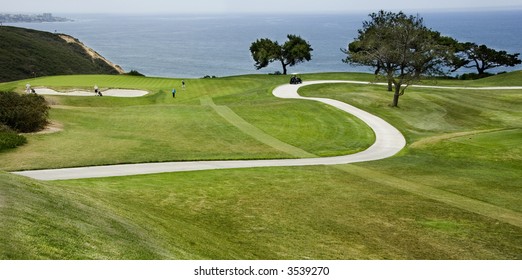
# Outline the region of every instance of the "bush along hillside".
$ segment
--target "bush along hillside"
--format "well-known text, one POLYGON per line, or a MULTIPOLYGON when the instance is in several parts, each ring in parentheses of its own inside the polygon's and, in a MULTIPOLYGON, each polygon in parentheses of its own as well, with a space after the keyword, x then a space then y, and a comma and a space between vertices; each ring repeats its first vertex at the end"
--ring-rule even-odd
POLYGON ((20 133, 37 132, 45 128, 48 122, 48 114, 49 108, 44 98, 33 94, 27 95, 21 95, 11 92, 0 92, 0 151, 17 147, 26 143, 26 140, 24 136, 17 134, 20 133))
POLYGON ((15 148, 24 144, 28 141, 27 140, 24 136, 20 135, 11 129, 7 126, 0 124, 0 152, 4 150, 15 148))
POLYGON ((64 34, 56 34, 28 29, 5 26, 0 26, 0 82, 12 81, 43 76, 74 74, 120 74, 124 71, 118 66, 113 64, 91 49, 87 47, 76 39, 64 34))

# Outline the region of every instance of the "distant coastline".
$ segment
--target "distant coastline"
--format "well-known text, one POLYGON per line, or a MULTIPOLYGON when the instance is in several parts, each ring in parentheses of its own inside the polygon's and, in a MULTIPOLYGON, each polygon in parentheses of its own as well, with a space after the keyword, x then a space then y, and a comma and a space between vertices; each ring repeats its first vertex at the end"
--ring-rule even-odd
POLYGON ((45 13, 41 14, 0 14, 0 23, 32 23, 55 22, 63 22, 74 21, 68 18, 60 17, 56 17, 49 13, 45 13))
MULTIPOLYGON (((313 46, 312 61, 292 67, 292 73, 345 72, 343 71, 372 72, 369 67, 349 65, 341 61, 346 57, 339 49, 344 48, 356 37, 363 21, 368 17, 366 13, 293 15, 287 14, 183 15, 147 14, 136 15, 120 14, 100 14, 59 14, 75 20, 72 22, 34 23, 13 23, 8 25, 70 35, 77 38, 109 60, 127 70, 135 70, 147 76, 197 78, 207 76, 215 76, 219 77, 258 73, 269 74, 282 70, 275 64, 260 70, 256 70, 249 49, 252 42, 260 38, 270 38, 284 42, 286 34, 299 34, 313 46)), ((479 43, 512 53, 522 53, 522 41, 518 36, 522 22, 519 11, 468 12, 453 11, 451 12, 426 12, 421 14, 427 27, 459 40, 479 43)), ((522 70, 522 64, 515 67, 500 67, 491 73, 518 70, 522 70)), ((461 75, 473 71, 468 69, 460 69, 455 75, 461 75)))

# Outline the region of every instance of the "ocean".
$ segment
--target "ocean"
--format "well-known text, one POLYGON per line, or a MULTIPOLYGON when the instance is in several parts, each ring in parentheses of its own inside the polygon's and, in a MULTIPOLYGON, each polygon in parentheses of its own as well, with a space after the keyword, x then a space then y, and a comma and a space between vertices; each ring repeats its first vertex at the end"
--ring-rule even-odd
MULTIPOLYGON (((345 56, 341 51, 357 36, 357 32, 362 26, 362 22, 369 19, 367 14, 348 14, 310 15, 120 15, 95 14, 87 15, 80 14, 58 15, 75 20, 71 22, 5 24, 52 32, 65 33, 75 37, 127 71, 136 70, 148 76, 191 78, 199 78, 207 75, 220 77, 256 73, 271 73, 282 70, 280 65, 275 63, 261 70, 256 70, 249 49, 251 43, 260 38, 268 38, 282 42, 286 41, 286 34, 297 34, 310 43, 313 49, 311 61, 289 68, 290 73, 339 72, 349 71, 372 72, 369 67, 355 67, 341 62, 345 56)), ((431 12, 419 13, 427 27, 463 42, 470 41, 510 53, 522 53, 522 10, 509 11, 467 12, 431 12)), ((514 67, 495 69, 491 72, 521 70, 522 65, 514 67)), ((464 69, 458 73, 473 72, 473 69, 464 69)))

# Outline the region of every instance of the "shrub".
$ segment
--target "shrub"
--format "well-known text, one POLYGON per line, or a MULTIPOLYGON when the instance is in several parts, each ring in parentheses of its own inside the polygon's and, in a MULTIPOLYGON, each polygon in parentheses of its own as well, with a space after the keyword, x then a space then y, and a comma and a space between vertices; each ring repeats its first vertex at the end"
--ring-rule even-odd
POLYGON ((144 77, 145 75, 141 73, 136 70, 131 70, 130 72, 126 73, 126 75, 133 76, 139 76, 144 77))
POLYGON ((19 135, 8 127, 4 125, 0 124, 0 151, 11 149, 24 144, 28 141, 27 140, 24 136, 20 135, 19 135))
POLYGON ((474 73, 468 73, 460 76, 457 76, 458 79, 463 80, 475 80, 492 76, 495 74, 487 73, 480 74, 474 73))
POLYGON ((48 122, 48 115, 49 107, 43 97, 32 94, 20 95, 13 92, 4 92, 0 94, 0 123, 8 127, 17 132, 21 132, 25 133, 30 132, 35 132, 44 129, 48 122))

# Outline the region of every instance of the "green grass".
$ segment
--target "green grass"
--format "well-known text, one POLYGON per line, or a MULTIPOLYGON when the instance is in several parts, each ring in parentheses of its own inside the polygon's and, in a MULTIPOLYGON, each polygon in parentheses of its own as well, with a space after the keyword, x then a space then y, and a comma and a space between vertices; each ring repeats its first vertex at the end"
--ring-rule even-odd
MULTIPOLYGON (((337 84, 311 86, 301 90, 301 94, 339 99, 380 116, 399 128, 408 140, 408 146, 398 155, 389 159, 352 165, 207 171, 51 182, 43 183, 0 172, 0 259, 522 259, 522 163, 521 90, 491 91, 423 89, 409 88, 400 101, 400 108, 389 108, 392 97, 382 86, 368 86, 337 84)), ((76 76, 41 79, 51 86, 70 87, 76 82, 88 88, 94 80, 113 79, 116 86, 104 86, 149 89, 153 95, 133 100, 110 98, 55 98, 62 105, 52 110, 52 118, 64 122, 64 131, 53 135, 31 137, 28 145, 0 155, 2 169, 17 165, 39 152, 29 151, 42 144, 40 154, 32 159, 56 158, 42 164, 29 160, 22 165, 46 167, 60 161, 61 154, 78 154, 77 165, 101 158, 114 161, 117 149, 125 157, 141 160, 151 159, 205 157, 214 152, 215 158, 252 157, 260 147, 264 156, 289 156, 259 142, 216 113, 213 108, 201 104, 201 97, 210 96, 217 106, 224 106, 265 133, 301 149, 318 154, 341 153, 354 148, 347 146, 340 147, 338 140, 351 138, 351 130, 364 137, 364 127, 337 112, 314 103, 271 98, 270 92, 277 84, 287 82, 282 77, 246 76, 212 80, 188 80, 188 87, 175 101, 166 93, 180 80, 131 78, 109 77, 76 76), (70 147, 71 151, 47 150, 59 141, 74 143, 90 136, 119 144, 70 147), (158 139, 182 137, 176 134, 184 134, 195 142, 170 146, 158 139), (181 122, 162 120, 172 115, 180 116, 181 122), (91 148, 92 159, 78 151, 91 148), (162 131, 169 125, 176 129, 176 133, 162 131), (230 137, 234 142, 223 141, 220 137, 230 137), (282 120, 282 125, 274 125, 275 120, 282 120), (348 124, 339 126, 339 118, 348 124), (148 134, 164 135, 156 139, 148 134), (300 135, 292 139, 290 132, 300 135)), ((517 85, 522 72, 516 72, 465 85, 517 85)), ((305 80, 320 79, 373 79, 370 75, 334 74, 304 75, 305 80)), ((18 88, 22 83, 3 85, 18 88)))
MULTIPOLYGON (((318 91, 323 96, 341 100, 378 115, 398 127, 408 140, 409 147, 398 157, 374 163, 360 164, 377 170, 387 175, 429 185, 436 188, 486 202, 515 211, 522 212, 522 179, 520 175, 522 168, 522 138, 521 129, 522 112, 518 108, 522 108, 522 90, 463 90, 421 89, 411 88, 400 100, 401 107, 396 109, 387 106, 391 99, 391 94, 363 85, 321 85, 304 88, 301 95, 317 96, 318 91)), ((507 77, 520 77, 522 72, 516 72, 518 76, 511 74, 507 77)))
POLYGON ((24 201, 16 206, 9 205, 4 217, 13 217, 3 224, 7 228, 16 230, 16 235, 5 234, 1 244, 9 244, 13 248, 2 251, 4 258, 135 259, 328 259, 515 259, 520 257, 521 229, 496 220, 381 184, 376 184, 370 179, 327 167, 310 167, 306 168, 272 168, 241 170, 195 172, 61 182, 44 185, 33 183, 28 186, 8 186, 6 194, 4 188, 2 195, 16 201, 24 201), (450 229, 440 227, 447 224, 452 225, 450 229))
POLYGON ((135 224, 116 215, 95 198, 77 194, 70 190, 57 187, 53 185, 36 182, 4 173, 0 173, 0 220, 2 224, 0 231, 0 259, 88 259, 121 258, 152 258, 159 257, 157 253, 161 248, 149 243, 147 230, 135 224))
POLYGON ((416 182, 428 182, 432 186, 436 188, 516 211, 522 213, 522 195, 520 170, 522 170, 522 152, 520 148, 522 141, 522 128, 481 133, 447 139, 436 142, 417 148, 412 148, 406 156, 388 160, 391 162, 385 168, 381 168, 380 164, 374 163, 380 170, 398 177, 407 178, 416 182), (402 169, 393 169, 392 166, 402 166, 402 169))
POLYGON ((331 85, 315 85, 304 88, 299 92, 305 96, 322 96, 340 100, 351 104, 381 117, 398 127, 406 137, 410 144, 423 138, 441 134, 488 129, 511 128, 520 127, 521 112, 518 108, 522 107, 521 90, 461 90, 409 88, 400 99, 399 104, 400 108, 389 108, 394 94, 386 91, 380 86, 352 85, 342 84, 335 84, 331 85))
MULTIPOLYGON (((374 136, 370 129, 360 121, 337 110, 309 102, 295 102, 278 99, 272 96, 271 89, 285 82, 287 77, 246 76, 216 79, 201 79, 187 80, 187 90, 178 90, 177 98, 172 98, 169 89, 181 84, 181 80, 122 76, 63 76, 38 79, 31 83, 35 86, 45 86, 59 89, 80 88, 96 83, 101 88, 137 88, 149 90, 150 95, 140 98, 48 97, 53 106, 50 119, 63 125, 65 131, 54 134, 28 136, 29 145, 1 154, 0 169, 10 170, 34 169, 145 162, 197 160, 285 158, 298 156, 274 148, 243 132, 211 108, 202 105, 200 99, 206 96, 211 97, 217 105, 227 107, 248 123, 281 141, 313 155, 341 155, 363 150, 374 142, 374 136), (323 117, 317 118, 317 113, 323 117)), ((18 90, 23 89, 25 82, 5 84, 18 90)))
POLYGON ((274 99, 264 102, 263 106, 253 106, 249 104, 232 104, 228 107, 241 116, 249 123, 255 124, 255 126, 278 139, 286 143, 293 145, 318 156, 331 156, 349 154, 364 150, 374 142, 373 132, 361 121, 339 110, 323 104, 311 101, 282 101, 274 99), (320 118, 314 117, 313 114, 321 114, 320 118))
POLYGON ((52 109, 52 118, 64 125, 64 131, 48 135, 28 135, 29 144, 2 154, 2 167, 10 170, 17 169, 77 166, 176 160, 257 158, 284 157, 285 154, 269 147, 245 135, 224 121, 210 109, 199 106, 154 106, 154 108, 141 107, 61 109, 52 109))

